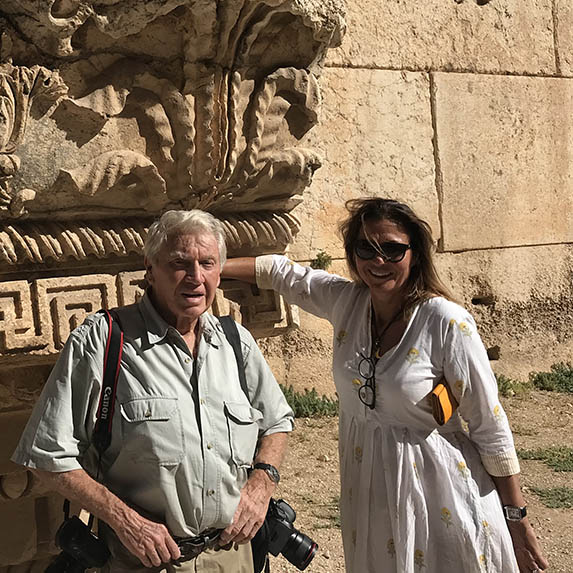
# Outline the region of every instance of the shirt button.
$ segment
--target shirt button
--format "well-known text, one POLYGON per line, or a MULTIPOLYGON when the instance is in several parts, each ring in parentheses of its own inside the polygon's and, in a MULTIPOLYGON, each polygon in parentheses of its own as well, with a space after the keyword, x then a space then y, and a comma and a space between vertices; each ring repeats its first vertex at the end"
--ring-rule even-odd
POLYGON ((205 399, 201 398, 200 400, 200 404, 203 405, 206 403, 205 399))
POLYGON ((190 359, 188 356, 187 358, 185 358, 184 362, 186 363, 184 364, 189 364, 191 360, 190 359))
POLYGON ((208 443, 207 445, 207 449, 210 449, 208 450, 212 449, 213 445, 212 443, 208 443))
POLYGON ((209 491, 207 492, 209 496, 213 496, 215 493, 216 492, 212 489, 209 489, 211 490, 207 490, 209 491))
POLYGON ((145 412, 144 416, 147 418, 151 417, 152 415, 151 411, 149 409, 145 412))

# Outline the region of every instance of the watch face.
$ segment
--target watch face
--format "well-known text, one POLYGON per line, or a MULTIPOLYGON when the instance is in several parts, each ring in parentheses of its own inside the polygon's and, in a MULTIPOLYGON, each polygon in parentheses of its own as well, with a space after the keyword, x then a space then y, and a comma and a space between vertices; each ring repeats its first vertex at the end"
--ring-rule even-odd
POLYGON ((259 469, 264 470, 272 481, 276 484, 278 484, 280 480, 280 475, 277 469, 273 466, 269 464, 262 463, 258 463, 254 465, 254 469, 259 469))
POLYGON ((513 521, 520 521, 526 514, 524 508, 513 506, 504 506, 504 510, 506 519, 513 521))
POLYGON ((266 470, 272 480, 273 481, 278 484, 280 480, 280 476, 278 471, 273 467, 271 467, 266 470))

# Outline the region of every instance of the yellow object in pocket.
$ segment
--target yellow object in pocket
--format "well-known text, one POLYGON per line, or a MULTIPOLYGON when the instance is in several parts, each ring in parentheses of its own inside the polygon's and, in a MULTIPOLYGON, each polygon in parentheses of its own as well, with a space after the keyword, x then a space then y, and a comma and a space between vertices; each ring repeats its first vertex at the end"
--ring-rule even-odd
POLYGON ((440 382, 435 386, 430 395, 431 398, 432 412, 434 418, 439 425, 444 425, 451 417, 453 413, 458 406, 458 402, 453 395, 445 379, 443 382, 440 382))

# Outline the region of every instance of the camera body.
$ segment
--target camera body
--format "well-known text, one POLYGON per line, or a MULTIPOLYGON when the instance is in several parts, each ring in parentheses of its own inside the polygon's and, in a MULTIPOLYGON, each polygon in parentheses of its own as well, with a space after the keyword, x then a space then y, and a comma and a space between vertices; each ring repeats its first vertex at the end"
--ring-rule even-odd
POLYGON ((265 522, 268 532, 268 551, 276 557, 280 552, 286 559, 300 570, 304 570, 312 560, 318 548, 317 543, 294 527, 293 524, 296 518, 296 514, 293 508, 285 501, 281 499, 275 500, 271 498, 265 522))
POLYGON ((109 559, 110 553, 105 543, 94 535, 89 527, 82 522, 76 515, 63 522, 56 534, 56 544, 63 550, 48 567, 44 573, 83 573, 86 569, 103 566, 109 559))

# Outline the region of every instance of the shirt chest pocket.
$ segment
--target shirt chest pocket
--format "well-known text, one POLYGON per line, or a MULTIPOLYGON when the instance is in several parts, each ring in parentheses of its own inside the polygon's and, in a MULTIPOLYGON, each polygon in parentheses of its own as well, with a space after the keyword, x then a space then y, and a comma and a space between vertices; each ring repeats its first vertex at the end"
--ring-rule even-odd
POLYGON ((253 460, 256 447, 258 440, 259 427, 257 422, 263 417, 261 412, 253 408, 248 404, 232 402, 225 402, 224 407, 227 423, 232 461, 239 467, 250 466, 253 460))
POLYGON ((180 463, 182 459, 184 450, 184 443, 182 421, 177 398, 165 397, 147 397, 133 399, 123 402, 120 406, 122 418, 122 438, 121 455, 127 455, 136 463, 144 462, 165 465, 171 465, 180 463))

